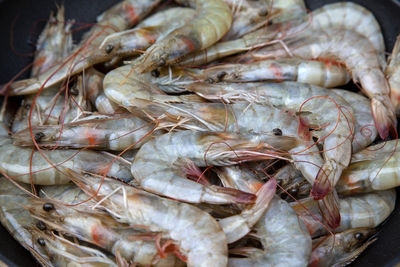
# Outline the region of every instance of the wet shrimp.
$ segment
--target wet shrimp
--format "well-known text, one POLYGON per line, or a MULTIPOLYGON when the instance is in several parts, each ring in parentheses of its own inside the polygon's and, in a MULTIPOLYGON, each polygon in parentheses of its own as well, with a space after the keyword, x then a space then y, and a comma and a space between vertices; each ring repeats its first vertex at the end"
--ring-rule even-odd
MULTIPOLYGON (((34 225, 38 225, 38 221, 30 216, 29 212, 23 207, 29 204, 31 199, 30 195, 18 188, 8 180, 4 178, 0 178, 0 219, 1 223, 7 230, 24 248, 28 249, 37 260, 45 266, 45 262, 49 260, 43 248, 33 243, 32 235, 27 228, 34 225)), ((27 185, 19 185, 28 192, 29 192, 30 187, 27 185)))
MULTIPOLYGON (((36 126, 31 129, 34 135, 41 138, 37 140, 37 144, 41 147, 53 148, 54 147, 79 148, 87 147, 106 150, 121 151, 127 148, 133 149, 138 148, 152 137, 159 135, 159 132, 154 132, 156 126, 141 119, 128 114, 108 116, 104 115, 100 116, 96 115, 89 116, 82 120, 72 123, 66 123, 62 125, 52 126, 36 126)), ((21 146, 34 146, 30 131, 31 130, 27 129, 16 133, 12 136, 14 144, 21 146)))
POLYGON ((258 236, 263 246, 263 250, 250 254, 248 258, 229 258, 228 266, 307 266, 311 252, 311 237, 301 220, 299 219, 294 211, 285 201, 275 197, 271 201, 267 210, 255 227, 258 236))
POLYGON ((269 146, 282 149, 290 149, 297 144, 296 139, 284 136, 278 136, 256 135, 252 134, 242 135, 224 133, 183 131, 162 135, 149 141, 141 147, 135 157, 131 170, 133 175, 142 188, 159 194, 183 201, 194 203, 206 202, 211 203, 254 203, 254 196, 237 190, 215 186, 205 186, 185 178, 191 168, 191 165, 202 166, 214 165, 219 166, 235 165, 243 161, 249 161, 264 158, 277 157, 276 153, 268 149, 269 146))
POLYGON ((200 73, 200 77, 204 77, 209 82, 219 82, 223 81, 228 82, 238 82, 271 81, 283 81, 287 80, 313 84, 324 87, 335 87, 349 83, 350 77, 345 68, 339 65, 328 65, 324 62, 313 60, 303 60, 294 58, 288 59, 264 60, 246 64, 224 64, 209 68, 206 69, 200 73))
POLYGON ((124 0, 103 13, 97 17, 97 24, 88 32, 84 36, 77 48, 73 50, 71 55, 60 63, 55 65, 51 68, 37 77, 24 80, 20 80, 12 83, 9 87, 9 95, 21 95, 30 94, 38 92, 40 88, 47 88, 62 81, 71 75, 78 74, 83 70, 97 63, 102 62, 111 58, 103 58, 97 57, 93 59, 90 54, 97 50, 99 46, 106 36, 117 31, 122 31, 136 24, 141 19, 148 14, 159 1, 155 0, 148 1, 142 0, 124 0))
POLYGON ((29 230, 37 244, 45 250, 49 260, 45 262, 45 266, 76 266, 78 265, 98 267, 117 266, 116 262, 112 260, 102 252, 100 250, 76 243, 56 234, 42 231, 36 228, 31 228, 29 230))
POLYGON ((230 28, 232 21, 232 15, 229 6, 221 0, 180 0, 177 2, 191 6, 196 6, 196 15, 193 20, 168 34, 165 38, 151 46, 147 49, 145 54, 140 57, 134 64, 134 68, 139 72, 143 72, 152 70, 160 66, 173 64, 179 61, 183 57, 191 52, 202 50, 216 43, 230 28))
POLYGON ((242 191, 249 192, 257 192, 258 188, 262 186, 262 181, 256 177, 254 173, 241 166, 227 166, 225 167, 220 167, 219 169, 215 170, 219 178, 224 186, 227 187, 235 188, 242 191))
POLYGON ((400 185, 400 175, 399 170, 400 152, 396 146, 399 140, 392 140, 384 144, 378 144, 367 148, 357 153, 352 155, 352 162, 347 169, 343 172, 342 176, 337 185, 338 192, 348 195, 356 193, 362 193, 380 190, 384 190, 394 188, 400 185))
POLYGON ((68 172, 74 176, 74 182, 80 187, 92 196, 98 187, 99 189, 96 199, 101 201, 101 205, 107 212, 111 213, 116 220, 123 223, 127 223, 131 225, 142 225, 148 227, 150 231, 160 232, 164 238, 171 239, 185 258, 188 266, 226 266, 227 262, 227 245, 225 235, 216 221, 207 213, 191 205, 164 198, 121 184, 106 180, 100 187, 100 180, 75 173, 71 170, 68 172))
POLYGON ((100 46, 99 49, 93 57, 112 57, 112 61, 116 62, 123 58, 141 55, 140 51, 144 51, 151 45, 164 37, 169 33, 177 28, 181 27, 196 15, 194 9, 177 7, 158 12, 139 23, 135 28, 120 32, 108 35, 103 41, 100 46))
POLYGON ((77 150, 40 150, 47 157, 46 161, 38 151, 34 151, 30 148, 24 148, 13 145, 11 139, 2 137, 0 140, 0 169, 17 181, 25 183, 31 183, 44 185, 57 184, 63 184, 71 182, 68 176, 59 171, 55 166, 67 166, 73 168, 78 168, 100 174, 106 174, 109 176, 120 179, 127 182, 131 181, 133 178, 129 170, 129 163, 119 159, 115 160, 115 157, 105 152, 98 152, 86 150, 79 151, 77 150), (47 160, 53 163, 52 166, 47 160))
MULTIPOLYGON (((391 214, 394 209, 396 198, 396 191, 392 188, 391 190, 379 191, 361 195, 345 197, 340 199, 340 213, 341 219, 340 226, 334 231, 339 232, 358 227, 376 227, 381 223, 391 214)), ((300 200, 299 203, 293 202, 292 206, 298 215, 305 223, 312 237, 328 234, 327 229, 320 223, 325 221, 319 212, 318 203, 309 198, 309 199, 300 200), (313 217, 316 217, 320 220, 318 221, 313 217), (307 211, 303 208, 305 207, 309 210, 307 211), (310 212, 314 215, 312 216, 308 213, 310 212)))
MULTIPOLYGON (((351 73, 354 81, 361 83, 362 90, 371 100, 371 108, 377 129, 381 138, 385 139, 389 136, 389 131, 396 128, 397 122, 393 106, 389 97, 390 89, 380 65, 380 59, 374 47, 366 37, 351 30, 331 28, 325 28, 318 31, 313 31, 313 36, 311 39, 309 33, 301 34, 285 39, 284 41, 293 56, 312 59, 319 58, 331 58, 343 63, 351 73)), ((274 45, 269 47, 264 47, 257 55, 252 53, 252 57, 258 58, 275 57, 284 57, 288 56, 287 51, 279 46, 274 45)))
POLYGON ((60 6, 57 11, 57 15, 55 17, 52 12, 48 21, 39 37, 37 42, 35 56, 31 72, 31 77, 35 77, 51 68, 53 64, 55 64, 60 60, 64 58, 69 54, 72 49, 72 36, 70 30, 72 24, 67 22, 64 15, 64 6, 60 6))
MULTIPOLYGON (((69 236, 72 236, 93 244, 123 258, 128 262, 135 262, 136 264, 147 265, 154 264, 157 256, 158 252, 155 242, 157 237, 157 233, 147 233, 135 232, 134 229, 129 229, 128 226, 117 222, 104 212, 91 209, 89 205, 95 205, 95 202, 85 203, 75 207, 66 207, 62 202, 69 203, 61 197, 59 201, 48 199, 42 199, 34 200, 26 207, 33 217, 43 222, 49 230, 57 231, 69 236), (44 210, 43 205, 53 205, 51 210, 44 210)), ((172 256, 164 259, 160 259, 155 266, 166 265, 175 265, 178 259, 172 256)), ((78 188, 79 192, 76 198, 87 199, 87 195, 78 188)), ((71 192, 70 186, 65 192, 61 187, 60 193, 71 192)))
POLYGON ((396 40, 388 65, 386 69, 386 77, 388 80, 390 87, 390 96, 395 109, 398 116, 400 113, 400 35, 399 35, 396 40))
POLYGON ((313 267, 318 267, 331 266, 336 267, 348 265, 352 262, 371 244, 377 239, 373 237, 377 230, 371 228, 356 228, 332 235, 323 236, 313 240, 313 253, 312 251, 310 262, 308 266, 313 267))
POLYGON ((335 27, 340 28, 344 28, 348 30, 352 30, 365 37, 369 40, 374 47, 376 52, 378 55, 381 67, 384 69, 386 65, 385 54, 385 46, 382 32, 379 24, 372 12, 357 3, 349 2, 339 2, 337 3, 327 4, 313 11, 310 19, 312 23, 308 30, 313 31, 319 30, 325 28, 330 28, 335 27))

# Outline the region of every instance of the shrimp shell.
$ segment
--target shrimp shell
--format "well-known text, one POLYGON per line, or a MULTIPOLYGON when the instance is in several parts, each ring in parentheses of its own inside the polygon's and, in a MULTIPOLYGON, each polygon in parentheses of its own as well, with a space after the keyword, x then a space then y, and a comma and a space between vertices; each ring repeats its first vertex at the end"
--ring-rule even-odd
POLYGON ((397 115, 399 116, 400 114, 400 34, 397 38, 395 45, 392 52, 392 55, 390 56, 388 65, 386 69, 386 77, 388 80, 390 87, 390 96, 393 104, 396 110, 397 115))

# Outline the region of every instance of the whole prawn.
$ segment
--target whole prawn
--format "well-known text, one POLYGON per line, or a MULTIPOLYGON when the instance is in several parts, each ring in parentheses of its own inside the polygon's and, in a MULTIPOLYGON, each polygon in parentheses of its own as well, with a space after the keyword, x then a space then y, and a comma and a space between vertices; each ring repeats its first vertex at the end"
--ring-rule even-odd
POLYGON ((225 235, 215 219, 205 212, 191 205, 169 199, 159 197, 153 194, 148 193, 123 184, 112 182, 106 180, 101 184, 99 179, 84 176, 71 170, 67 171, 72 175, 75 183, 92 196, 97 189, 99 189, 96 199, 101 200, 101 206, 114 217, 117 221, 134 225, 142 225, 148 227, 151 231, 162 232, 163 236, 173 241, 186 259, 189 266, 226 266, 227 262, 227 244, 225 235))
POLYGON ((180 0, 179 2, 192 6, 196 6, 196 10, 197 14, 194 19, 182 27, 175 30, 170 33, 163 39, 159 42, 157 42, 146 50, 146 53, 137 60, 134 67, 138 72, 143 72, 152 70, 160 66, 172 64, 179 61, 184 56, 192 52, 204 49, 217 42, 230 28, 232 21, 232 15, 229 6, 221 0, 180 0))
POLYGON ((279 156, 267 148, 271 146, 282 149, 290 149, 298 142, 293 138, 282 136, 250 135, 239 135, 226 133, 181 131, 175 133, 162 135, 149 141, 140 148, 132 164, 131 170, 133 175, 142 188, 158 194, 188 202, 195 203, 205 202, 212 203, 254 203, 254 196, 237 190, 215 186, 205 186, 185 178, 192 165, 201 166, 215 165, 222 166, 238 164, 242 161, 248 161, 279 156))

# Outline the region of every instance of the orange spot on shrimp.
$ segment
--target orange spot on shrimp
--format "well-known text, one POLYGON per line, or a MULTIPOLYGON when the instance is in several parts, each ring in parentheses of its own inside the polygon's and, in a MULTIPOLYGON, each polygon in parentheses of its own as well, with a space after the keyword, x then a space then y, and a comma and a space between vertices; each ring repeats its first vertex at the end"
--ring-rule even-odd
POLYGON ((91 235, 93 240, 97 245, 101 245, 103 240, 103 236, 101 230, 100 232, 101 228, 100 226, 100 230, 96 225, 91 228, 91 235))
POLYGON ((281 71, 281 70, 277 64, 271 64, 271 67, 270 67, 274 73, 274 74, 276 78, 276 80, 280 81, 283 80, 283 75, 281 71))
POLYGON ((131 5, 127 5, 125 8, 125 12, 126 16, 129 20, 131 23, 135 23, 137 19, 137 18, 134 7, 131 5))
POLYGON ((91 146, 93 146, 97 144, 97 138, 96 134, 93 133, 91 129, 86 129, 84 132, 85 137, 87 138, 88 142, 91 146))
POLYGON ((187 38, 183 38, 180 40, 182 40, 188 49, 189 52, 192 52, 196 50, 196 46, 197 47, 195 42, 193 42, 193 40, 187 38))
POLYGON ((33 62, 34 67, 37 67, 43 65, 43 64, 46 60, 46 57, 43 56, 38 58, 34 61, 34 64, 33 62))

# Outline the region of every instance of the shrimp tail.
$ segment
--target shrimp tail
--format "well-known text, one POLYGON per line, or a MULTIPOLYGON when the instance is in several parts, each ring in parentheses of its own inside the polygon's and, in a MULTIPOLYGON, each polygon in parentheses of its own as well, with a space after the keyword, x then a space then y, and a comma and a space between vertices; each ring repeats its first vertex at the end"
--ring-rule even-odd
POLYGON ((258 222, 258 221, 268 207, 270 202, 275 194, 276 190, 276 179, 272 177, 268 182, 261 186, 257 193, 257 199, 255 204, 245 209, 238 215, 228 217, 220 220, 219 223, 225 233, 227 237, 227 242, 232 243, 240 239, 251 231, 251 227, 258 222))
POLYGON ((382 139, 387 139, 390 131, 394 131, 396 129, 397 125, 396 115, 392 105, 391 106, 391 101, 388 96, 380 96, 381 100, 376 97, 371 98, 371 108, 373 117, 379 134, 382 139))
POLYGON ((236 189, 216 186, 210 186, 206 188, 208 189, 206 190, 212 190, 214 194, 216 193, 221 194, 225 197, 223 198, 230 200, 235 203, 240 204, 252 204, 256 202, 257 196, 251 193, 244 192, 236 189))
POLYGON ((311 196, 316 200, 320 200, 324 198, 328 193, 332 191, 333 186, 330 178, 334 172, 334 168, 331 164, 327 164, 330 162, 325 162, 323 166, 318 173, 316 178, 313 184, 311 192, 311 196))
POLYGON ((340 226, 341 217, 339 207, 339 201, 338 196, 335 190, 328 194, 321 200, 318 202, 319 208, 323 217, 327 224, 327 225, 333 229, 335 229, 340 226))

